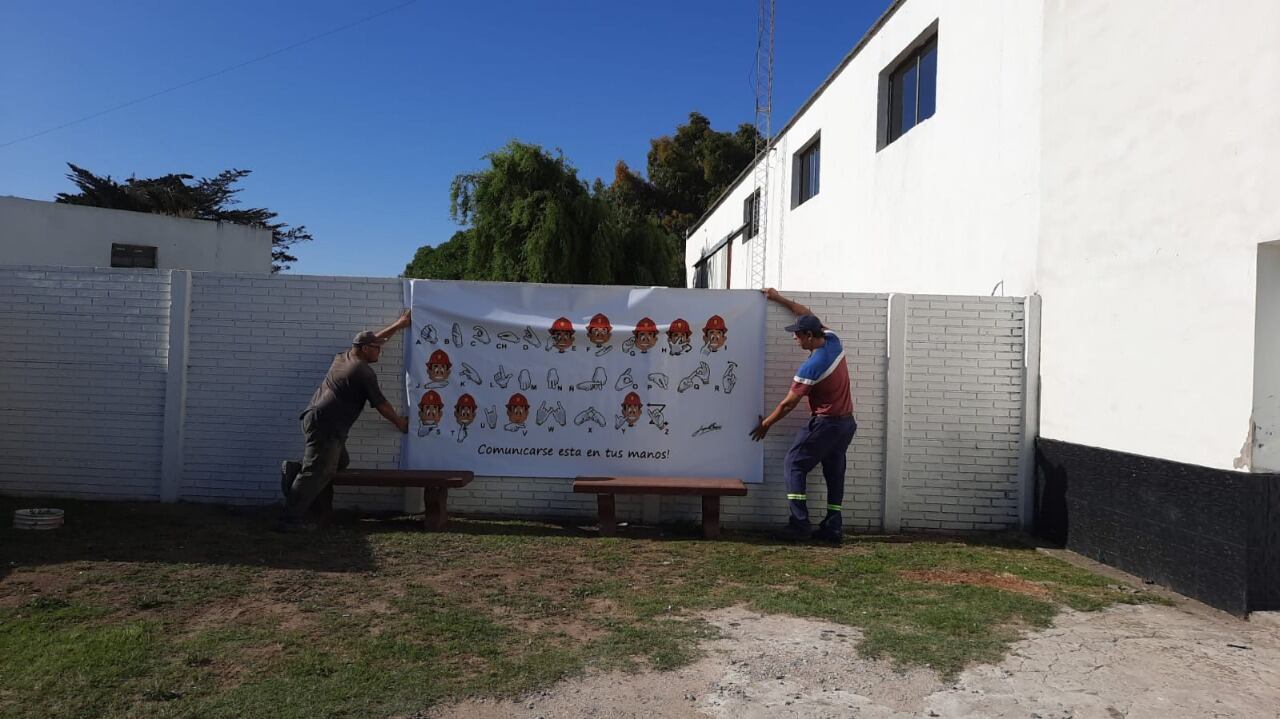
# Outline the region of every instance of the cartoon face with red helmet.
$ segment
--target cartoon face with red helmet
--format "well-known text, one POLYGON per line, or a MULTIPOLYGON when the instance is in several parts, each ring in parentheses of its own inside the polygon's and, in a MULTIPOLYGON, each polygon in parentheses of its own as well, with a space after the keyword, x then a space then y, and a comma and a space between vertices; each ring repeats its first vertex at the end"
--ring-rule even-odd
POLYGON ((443 402, 441 397, 435 390, 429 390, 422 395, 418 405, 418 414, 421 424, 426 428, 433 428, 438 426, 442 417, 443 409, 443 402))
POLYGON ((562 316, 554 322, 550 329, 550 334, 552 341, 552 345, 562 353, 574 345, 574 328, 570 320, 562 316))
POLYGON ((670 354, 674 355, 678 355, 691 349, 690 343, 691 339, 691 328, 687 321, 681 318, 677 318, 671 323, 667 333, 670 354))
POLYGON ((723 348, 726 342, 727 328, 723 319, 718 315, 713 315, 707 321, 703 329, 703 333, 704 349, 711 352, 715 352, 723 348))
POLYGON ((509 422, 508 429, 522 428, 527 420, 530 410, 530 406, 526 397, 520 393, 514 393, 510 398, 506 406, 509 422))
POLYGON ((590 342, 598 347, 601 347, 608 344, 611 338, 612 327, 607 316, 601 313, 597 313, 591 318, 587 327, 587 335, 590 342))
POLYGON ((626 396, 622 404, 622 414, 628 426, 634 426, 641 417, 643 412, 643 405, 638 395, 634 392, 630 392, 626 396))
POLYGON ((471 424, 476 417, 477 407, 475 400, 470 394, 462 394, 456 402, 454 417, 460 426, 465 427, 471 424))
POLYGON ((651 318, 645 317, 638 322, 634 331, 634 346, 641 352, 646 352, 657 344, 658 332, 658 328, 651 318))
POLYGON ((428 376, 431 381, 430 386, 442 386, 448 381, 452 365, 448 355, 444 350, 437 349, 430 356, 426 363, 428 376))

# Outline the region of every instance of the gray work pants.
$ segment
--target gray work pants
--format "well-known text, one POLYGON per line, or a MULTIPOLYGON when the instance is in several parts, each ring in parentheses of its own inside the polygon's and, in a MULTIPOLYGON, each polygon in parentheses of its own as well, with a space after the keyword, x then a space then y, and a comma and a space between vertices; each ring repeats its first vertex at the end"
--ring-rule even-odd
POLYGON ((345 445, 345 438, 319 428, 314 416, 314 412, 309 410, 301 415, 301 427, 306 440, 301 471, 292 483, 286 503, 286 515, 302 521, 314 503, 321 512, 329 512, 332 508, 333 487, 331 483, 334 473, 347 467, 350 461, 345 445))

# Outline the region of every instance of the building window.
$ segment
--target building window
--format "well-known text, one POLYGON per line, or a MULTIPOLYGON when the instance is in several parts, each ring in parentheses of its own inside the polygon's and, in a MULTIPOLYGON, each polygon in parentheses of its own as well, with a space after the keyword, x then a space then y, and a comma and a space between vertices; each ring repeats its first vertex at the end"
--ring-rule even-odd
POLYGON ((888 71, 886 114, 886 132, 884 145, 894 142, 913 127, 934 115, 936 107, 937 37, 935 33, 912 50, 888 71))
POLYGON ((705 289, 709 288, 709 269, 705 258, 695 264, 694 269, 693 288, 698 288, 705 289))
POLYGON ((156 247, 152 246, 126 245, 113 243, 111 249, 111 268, 156 268, 156 247))
POLYGON ((793 208, 802 204, 819 193, 820 187, 820 137, 816 137, 795 155, 793 178, 793 208))
POLYGON ((753 238, 759 233, 760 213, 761 190, 757 189, 749 197, 744 200, 743 207, 743 221, 744 225, 743 238, 744 242, 753 238))
POLYGON ((736 233, 719 243, 704 254, 694 265, 693 288, 729 289, 732 263, 732 240, 736 233))

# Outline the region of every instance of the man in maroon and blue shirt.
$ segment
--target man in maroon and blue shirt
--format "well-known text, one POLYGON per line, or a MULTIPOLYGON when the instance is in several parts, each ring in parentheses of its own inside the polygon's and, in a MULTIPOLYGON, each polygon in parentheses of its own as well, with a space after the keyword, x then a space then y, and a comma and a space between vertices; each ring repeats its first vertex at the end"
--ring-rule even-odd
POLYGON ((798 433, 785 461, 785 477, 790 508, 790 519, 781 533, 782 538, 797 540, 812 538, 839 543, 842 539, 842 506, 847 449, 856 431, 848 370, 843 348, 839 338, 824 327, 808 308, 790 300, 771 288, 764 291, 768 298, 788 308, 798 319, 785 330, 793 333, 800 347, 810 352, 810 356, 800 367, 793 379, 789 393, 779 404, 751 433, 753 440, 763 440, 771 427, 787 415, 806 397, 809 402, 812 416, 806 426, 798 433), (827 484, 827 513, 816 531, 811 534, 806 492, 807 474, 820 464, 827 484))

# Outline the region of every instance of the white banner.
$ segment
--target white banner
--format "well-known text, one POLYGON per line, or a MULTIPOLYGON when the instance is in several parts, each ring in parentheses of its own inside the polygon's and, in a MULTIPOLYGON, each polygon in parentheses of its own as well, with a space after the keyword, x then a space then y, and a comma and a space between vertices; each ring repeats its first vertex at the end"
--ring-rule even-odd
POLYGON ((758 291, 716 291, 412 280, 406 286, 414 323, 406 342, 406 394, 410 403, 410 429, 401 455, 404 469, 467 469, 483 476, 644 476, 735 477, 747 482, 762 482, 763 448, 748 437, 762 410, 765 299, 758 291))

